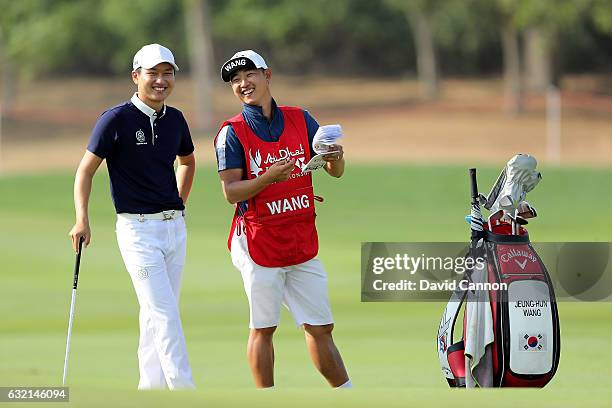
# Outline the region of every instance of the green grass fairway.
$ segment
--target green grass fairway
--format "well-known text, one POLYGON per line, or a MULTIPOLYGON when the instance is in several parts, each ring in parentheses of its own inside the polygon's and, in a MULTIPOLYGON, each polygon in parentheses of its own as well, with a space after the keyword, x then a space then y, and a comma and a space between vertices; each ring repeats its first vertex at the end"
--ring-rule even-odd
MULTIPOLYGON (((105 168, 95 178, 90 207, 93 241, 83 254, 69 372, 72 406, 126 407, 199 406, 407 406, 411 407, 468 406, 520 407, 609 406, 612 396, 611 303, 561 302, 562 354, 558 374, 544 390, 496 390, 460 391, 448 389, 437 360, 435 336, 443 303, 360 303, 360 242, 365 241, 467 241, 470 232, 462 217, 469 211, 469 182, 466 167, 402 166, 354 166, 340 181, 319 173, 315 176, 316 192, 326 199, 317 209, 321 244, 320 256, 329 274, 331 300, 336 322, 335 337, 356 389, 346 392, 331 391, 309 361, 301 331, 296 328, 285 310, 276 338, 276 391, 254 391, 245 356, 248 308, 239 273, 233 268, 225 245, 232 208, 223 200, 215 168, 199 168, 189 205, 188 224, 189 240, 181 303, 182 315, 197 392, 136 392, 137 379, 138 306, 131 283, 121 261, 114 234, 114 216, 105 168)), ((0 386, 60 385, 74 260, 67 234, 73 223, 72 174, 60 173, 35 176, 5 176, 0 179, 0 386)), ((530 222, 530 236, 535 241, 612 241, 612 193, 609 189, 612 170, 561 169, 543 168, 544 179, 528 199, 538 210, 540 217, 530 222)), ((479 168, 479 184, 486 193, 497 177, 498 169, 479 168)))

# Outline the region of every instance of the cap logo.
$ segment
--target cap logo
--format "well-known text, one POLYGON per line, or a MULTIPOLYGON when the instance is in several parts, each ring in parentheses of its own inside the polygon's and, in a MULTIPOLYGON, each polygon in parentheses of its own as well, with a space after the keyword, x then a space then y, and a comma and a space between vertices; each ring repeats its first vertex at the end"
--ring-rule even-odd
POLYGON ((228 72, 234 68, 237 67, 241 66, 245 66, 247 62, 245 58, 237 60, 232 61, 225 66, 224 69, 228 72))

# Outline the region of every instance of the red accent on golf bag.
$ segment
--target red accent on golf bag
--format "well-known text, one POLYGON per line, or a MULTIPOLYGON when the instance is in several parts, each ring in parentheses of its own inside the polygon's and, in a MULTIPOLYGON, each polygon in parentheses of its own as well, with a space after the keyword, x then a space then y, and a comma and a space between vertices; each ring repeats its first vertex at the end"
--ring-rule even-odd
POLYGON ((450 346, 447 351, 448 361, 454 380, 448 379, 450 387, 465 387, 465 351, 464 344, 463 340, 450 346))
MULTIPOLYGON (((554 292, 549 275, 544 265, 530 243, 527 231, 521 227, 518 235, 510 235, 510 225, 502 223, 489 231, 485 231, 483 255, 486 261, 486 276, 489 283, 506 284, 499 290, 489 290, 489 299, 493 330, 492 357, 492 383, 494 387, 543 387, 551 380, 557 369, 560 356, 560 332, 558 312, 554 292)), ((454 292, 442 318, 438 336, 451 344, 447 349, 438 348, 443 371, 451 387, 465 387, 465 375, 473 375, 466 372, 464 348, 466 334, 465 325, 461 341, 452 345, 452 332, 455 321, 465 300, 467 292, 458 290, 454 292)))

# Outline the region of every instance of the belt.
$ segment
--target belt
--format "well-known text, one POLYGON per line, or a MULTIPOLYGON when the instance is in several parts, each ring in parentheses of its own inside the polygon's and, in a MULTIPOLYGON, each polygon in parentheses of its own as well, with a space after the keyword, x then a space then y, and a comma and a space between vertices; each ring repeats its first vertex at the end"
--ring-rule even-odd
POLYGON ((136 219, 141 222, 143 222, 146 220, 164 220, 162 221, 172 220, 176 219, 180 217, 184 217, 186 211, 178 210, 167 210, 158 213, 148 214, 142 214, 122 213, 116 214, 120 217, 128 219, 136 219))

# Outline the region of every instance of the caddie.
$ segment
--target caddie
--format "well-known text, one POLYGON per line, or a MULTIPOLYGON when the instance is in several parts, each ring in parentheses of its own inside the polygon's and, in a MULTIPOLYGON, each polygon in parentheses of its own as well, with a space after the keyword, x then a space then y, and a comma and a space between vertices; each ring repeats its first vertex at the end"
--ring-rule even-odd
MULTIPOLYGON (((243 103, 242 112, 223 123, 215 140, 218 169, 225 198, 236 207, 228 243, 233 264, 241 273, 250 309, 250 332, 247 348, 247 356, 256 386, 260 388, 274 387, 273 368, 274 364, 273 335, 279 323, 281 303, 288 308, 298 326, 303 327, 308 350, 315 365, 332 387, 351 388, 351 383, 341 357, 332 339, 333 321, 327 294, 327 275, 317 256, 318 241, 315 223, 314 195, 311 174, 302 171, 313 155, 312 140, 319 126, 314 118, 306 111, 297 107, 278 106, 271 95, 270 84, 272 73, 261 56, 252 50, 237 52, 221 67, 222 80, 230 83, 233 93, 243 103)), ((337 145, 334 153, 326 156, 325 170, 333 177, 341 177, 344 171, 343 147, 337 145)))
POLYGON ((165 104, 175 85, 175 73, 179 69, 170 50, 158 44, 150 44, 142 47, 134 56, 131 77, 138 90, 130 100, 105 111, 99 118, 92 132, 87 149, 78 167, 75 179, 74 194, 76 222, 69 234, 76 252, 79 240, 82 236, 86 247, 91 241, 88 206, 93 176, 101 163, 105 158, 110 179, 110 190, 117 214, 116 229, 118 245, 135 290, 140 306, 139 320, 140 332, 138 354, 140 377, 138 389, 181 389, 194 387, 179 310, 179 295, 186 250, 185 204, 189 195, 195 172, 194 148, 187 122, 180 111, 165 104), (178 158, 178 165, 175 174, 174 163, 178 158))

